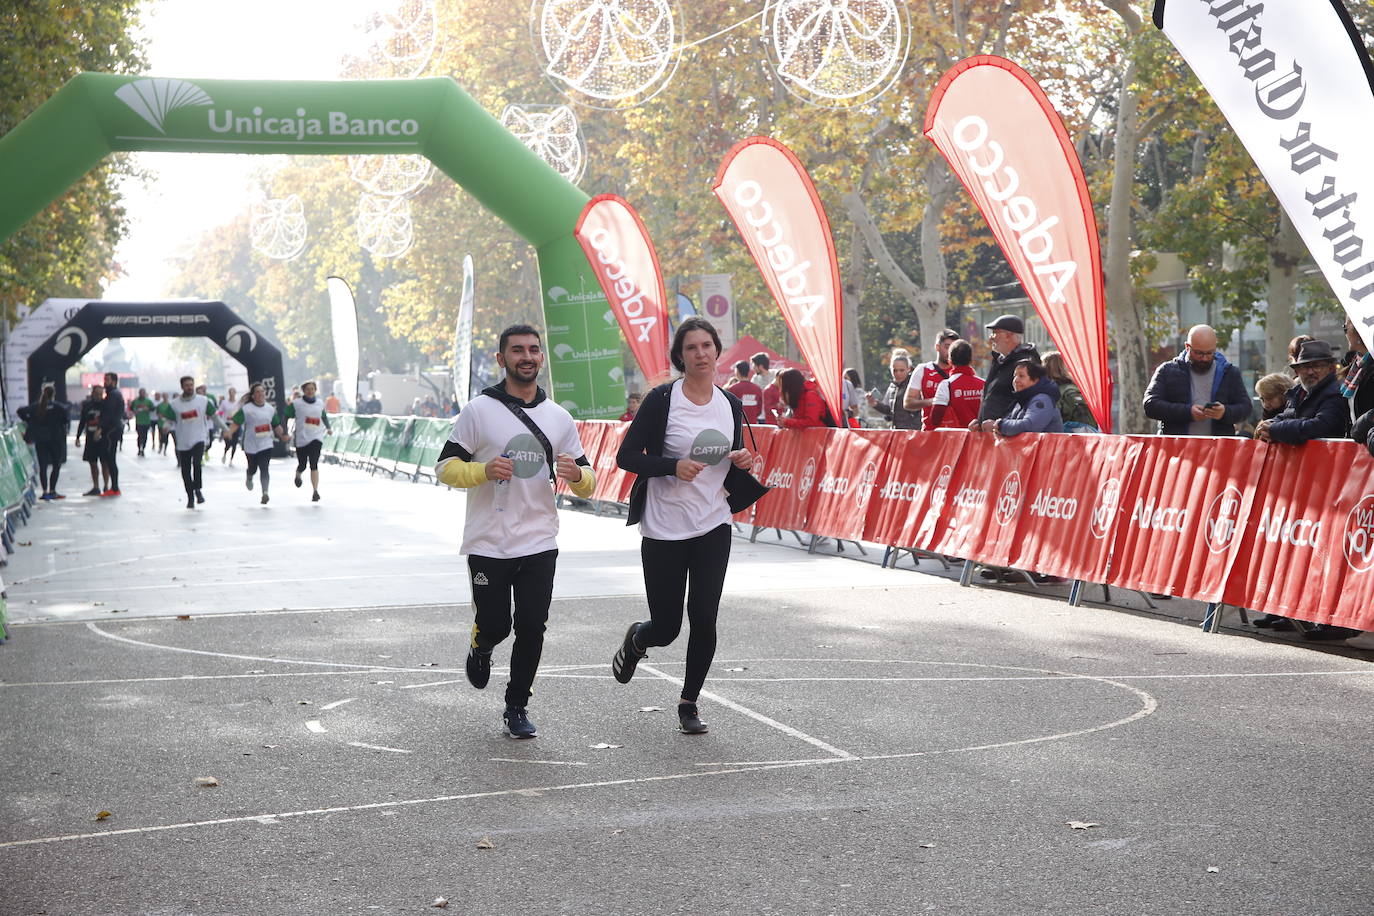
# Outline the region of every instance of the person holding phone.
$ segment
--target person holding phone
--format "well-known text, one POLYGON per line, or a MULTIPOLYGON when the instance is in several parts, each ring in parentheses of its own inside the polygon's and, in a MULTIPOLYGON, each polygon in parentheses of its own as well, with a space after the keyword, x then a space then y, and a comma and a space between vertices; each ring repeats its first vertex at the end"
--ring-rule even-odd
POLYGON ((1238 368, 1228 362, 1219 348, 1216 331, 1207 325, 1197 325, 1189 330, 1185 348, 1177 357, 1157 367, 1144 397, 1142 406, 1147 417, 1159 422, 1158 432, 1163 435, 1191 435, 1234 436, 1238 426, 1251 420, 1253 405, 1238 368))

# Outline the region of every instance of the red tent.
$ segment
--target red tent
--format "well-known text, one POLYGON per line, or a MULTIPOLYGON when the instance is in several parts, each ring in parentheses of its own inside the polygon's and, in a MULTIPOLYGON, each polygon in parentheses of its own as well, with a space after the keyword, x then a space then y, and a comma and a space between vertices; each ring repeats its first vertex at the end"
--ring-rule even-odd
POLYGON ((771 371, 776 372, 784 368, 797 368, 809 377, 813 374, 806 365, 789 360, 769 348, 751 336, 744 335, 722 353, 717 362, 717 383, 723 383, 733 371, 734 364, 740 361, 749 361, 754 354, 762 352, 769 357, 771 371))

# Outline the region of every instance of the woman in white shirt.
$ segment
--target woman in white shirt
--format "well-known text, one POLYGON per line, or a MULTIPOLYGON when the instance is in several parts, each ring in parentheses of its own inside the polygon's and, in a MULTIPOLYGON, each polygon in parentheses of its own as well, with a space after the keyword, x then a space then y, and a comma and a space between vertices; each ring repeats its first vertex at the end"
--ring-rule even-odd
POLYGON ((646 593, 651 620, 631 624, 611 665, 617 681, 627 684, 649 647, 671 645, 681 630, 685 607, 690 627, 683 687, 677 711, 682 732, 695 735, 708 731, 699 716, 696 702, 716 648, 716 619, 731 547, 731 516, 751 504, 767 490, 748 473, 753 457, 743 446, 743 412, 740 400, 715 386, 714 377, 722 344, 712 324, 695 315, 684 320, 675 333, 670 354, 673 364, 683 377, 649 391, 628 430, 617 456, 618 466, 637 475, 630 497, 628 524, 639 523, 646 593))
POLYGON ((261 383, 252 385, 247 399, 230 420, 225 436, 226 441, 241 430, 243 447, 248 463, 245 484, 250 491, 253 487, 253 476, 257 472, 261 491, 260 503, 266 505, 269 501, 268 491, 270 483, 269 465, 274 445, 274 435, 283 441, 287 439, 280 417, 275 406, 266 402, 265 389, 261 383))

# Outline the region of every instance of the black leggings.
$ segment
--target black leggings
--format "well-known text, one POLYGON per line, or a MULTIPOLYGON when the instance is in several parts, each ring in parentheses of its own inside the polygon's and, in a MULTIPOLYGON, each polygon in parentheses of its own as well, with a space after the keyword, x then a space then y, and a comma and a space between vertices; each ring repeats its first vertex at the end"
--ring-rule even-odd
POLYGON ((202 489, 202 459, 205 449, 205 442, 197 442, 187 450, 176 450, 176 455, 183 482, 188 498, 202 489))
POLYGON ((248 463, 247 475, 250 479, 256 470, 259 477, 262 492, 266 493, 269 487, 270 476, 269 471, 269 466, 272 455, 272 447, 255 453, 247 454, 248 463))
POLYGON ((690 625, 682 699, 695 703, 713 659, 716 646, 716 620, 731 548, 732 530, 728 523, 699 536, 683 540, 642 539, 641 550, 646 595, 651 617, 650 625, 638 633, 637 640, 644 648, 669 645, 678 637, 682 624, 686 597, 686 614, 690 625))
POLYGON ((146 425, 136 427, 137 439, 137 449, 141 454, 145 449, 151 427, 146 425))
POLYGON ((36 443, 35 448, 39 472, 40 482, 44 493, 55 492, 62 463, 58 456, 65 451, 65 446, 61 444, 55 446, 47 443, 36 443))
POLYGON ((513 623, 515 638, 511 656, 510 678, 505 695, 507 705, 525 707, 532 692, 532 685, 538 668, 551 598, 558 551, 554 549, 529 556, 505 559, 472 555, 468 557, 475 614, 471 643, 472 647, 489 651, 510 635, 513 623), (514 617, 511 611, 512 595, 514 599, 514 617))
POLYGON ((304 445, 298 445, 296 449, 297 463, 296 474, 298 475, 305 470, 308 463, 311 470, 318 470, 318 465, 323 443, 321 439, 304 445))

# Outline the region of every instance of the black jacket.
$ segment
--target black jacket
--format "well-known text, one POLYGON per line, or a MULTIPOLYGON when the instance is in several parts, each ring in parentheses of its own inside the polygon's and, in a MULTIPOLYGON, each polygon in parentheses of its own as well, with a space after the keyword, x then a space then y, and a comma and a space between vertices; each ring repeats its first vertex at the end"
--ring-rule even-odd
POLYGON ((1005 356, 994 353, 985 381, 982 400, 978 416, 979 421, 1006 417, 1017 403, 1013 384, 1014 368, 1017 363, 1028 359, 1037 363, 1041 362, 1039 353, 1033 345, 1023 342, 1005 356))
MULTIPOLYGON (((1143 399, 1143 409, 1146 416, 1159 422, 1159 435, 1187 435, 1192 418, 1192 374, 1186 352, 1157 366, 1143 399)), ((1249 421, 1253 412, 1253 403, 1246 389, 1239 370, 1218 351, 1216 355, 1211 399, 1223 405, 1225 412, 1222 420, 1212 420, 1212 436, 1234 436, 1237 425, 1249 421)))
POLYGON ((47 407, 42 416, 37 413, 38 403, 22 406, 16 412, 19 419, 25 422, 27 440, 35 444, 43 443, 53 445, 64 444, 70 427, 70 414, 68 405, 54 399, 47 407))
POLYGON ((1300 384, 1289 389, 1285 396, 1287 407, 1270 423, 1268 430, 1272 441, 1294 444, 1300 444, 1313 439, 1326 438, 1345 438, 1349 427, 1349 407, 1339 391, 1339 381, 1333 373, 1309 393, 1300 384))
MULTIPOLYGON (((663 456, 673 381, 654 388, 644 398, 617 453, 617 464, 621 468, 637 475, 631 489, 626 525, 635 525, 641 520, 647 497, 647 480, 651 477, 676 475, 677 458, 663 456)), ((727 472, 724 485, 727 493, 727 502, 732 513, 741 512, 769 490, 749 473, 731 464, 727 472)), ((741 400, 724 389, 719 389, 727 397, 733 417, 732 451, 742 448, 744 419, 741 400)))

